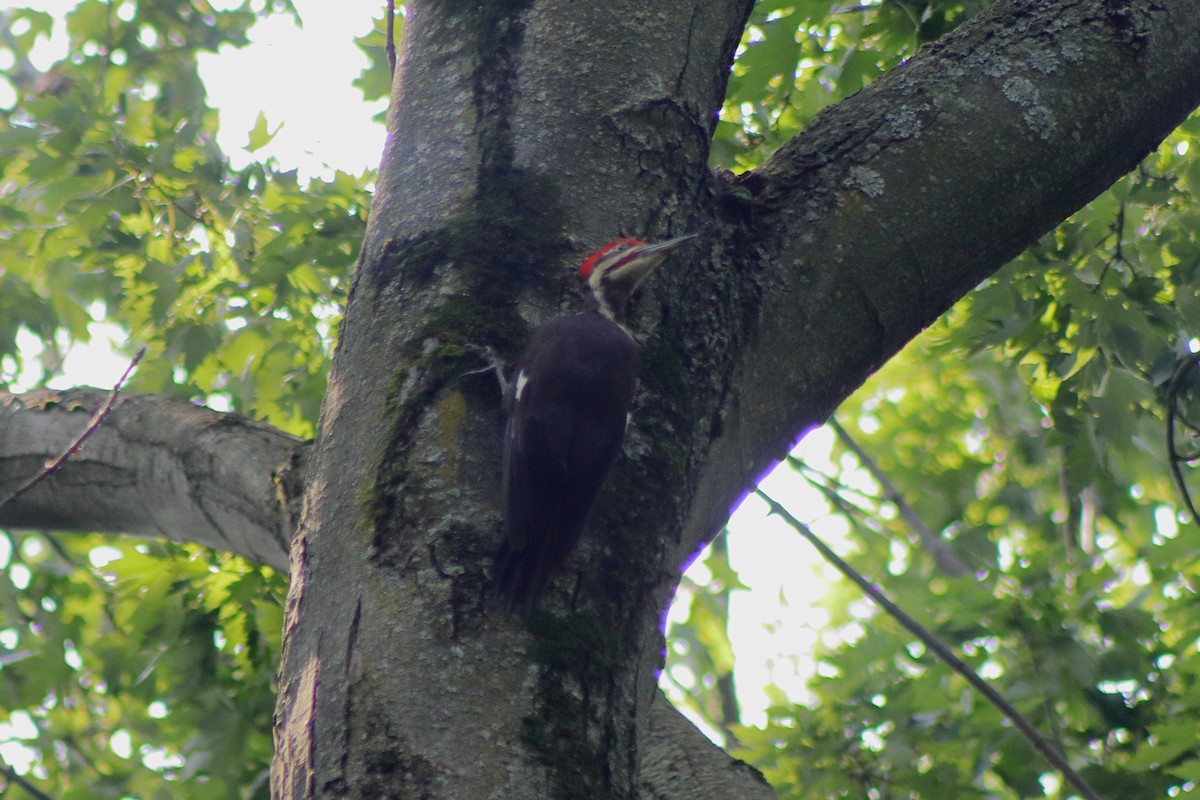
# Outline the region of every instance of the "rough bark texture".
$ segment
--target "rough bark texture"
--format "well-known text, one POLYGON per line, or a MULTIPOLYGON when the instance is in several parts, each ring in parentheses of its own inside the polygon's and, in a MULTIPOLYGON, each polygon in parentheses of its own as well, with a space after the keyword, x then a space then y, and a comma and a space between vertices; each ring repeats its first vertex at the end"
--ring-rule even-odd
MULTIPOLYGON (((790 445, 795 433, 821 421, 872 372, 978 283, 1133 167, 1200 102, 1200 4, 1181 2, 1004 2, 918 55, 906 65, 825 113, 759 170, 730 184, 744 223, 737 228, 754 253, 730 255, 743 269, 741 280, 764 287, 749 346, 738 352, 738 367, 713 392, 730 385, 718 414, 724 429, 704 458, 681 558, 691 543, 721 529, 732 501, 790 445)), ((692 341, 702 330, 697 325, 681 337, 692 341)))
POLYGON ((757 770, 741 761, 732 761, 660 695, 650 710, 649 733, 644 742, 645 751, 641 766, 641 797, 650 800, 676 798, 728 798, 732 800, 769 800, 777 796, 757 770))
MULTIPOLYGON (((301 440, 259 423, 199 407, 186 401, 136 394, 122 394, 105 421, 61 468, 15 502, 0 507, 0 525, 6 528, 112 532, 197 543, 244 556, 279 569, 286 569, 288 546, 295 526, 289 508, 298 505, 299 472, 305 446, 301 440)), ((0 498, 7 497, 61 455, 107 400, 110 393, 90 388, 65 391, 38 391, 16 396, 0 393, 0 498)))
POLYGON ((872 371, 966 291, 1134 164, 1200 101, 1200 7, 1192 2, 1007 2, 821 118, 759 171, 734 181, 708 175, 705 156, 728 65, 749 3, 411 2, 378 193, 323 416, 302 527, 294 549, 280 702, 275 790, 278 797, 633 798, 650 795, 644 766, 661 648, 658 618, 683 562, 719 528, 740 492, 808 426, 821 420, 872 371), (590 247, 618 234, 669 235, 695 230, 705 235, 691 257, 654 277, 631 321, 644 339, 644 371, 636 422, 584 545, 529 626, 485 612, 486 567, 498 536, 499 390, 484 368, 491 353, 512 361, 531 323, 575 305, 569 268, 590 247))
MULTIPOLYGON (((751 0, 582 3, 522 0, 473 3, 410 1, 378 191, 312 458, 305 491, 303 521, 293 544, 273 783, 276 798, 721 798, 761 796, 758 776, 705 745, 656 699, 655 670, 661 660, 660 613, 685 561, 722 526, 735 500, 805 428, 820 421, 876 368, 970 288, 1139 161, 1200 99, 1200 5, 1193 0, 1011 0, 997 6, 868 89, 825 113, 759 171, 736 178, 709 174, 706 155, 729 64, 751 0), (703 237, 648 283, 630 321, 643 340, 644 371, 634 425, 584 544, 529 625, 485 612, 486 570, 499 535, 499 387, 484 367, 516 356, 533 322, 578 306, 571 266, 591 247, 620 234, 663 236, 693 231, 703 237)), ((289 437, 188 406, 130 396, 69 468, 3 512, 3 525, 117 530, 199 541, 278 565, 287 529, 272 476, 302 447, 289 437)), ((9 399, 0 408, 0 481, 15 487, 65 446, 101 398, 66 394, 9 399)))
POLYGON ((704 155, 725 72, 749 4, 727 5, 685 44, 700 4, 453 4, 434 2, 409 4, 388 142, 367 242, 348 311, 316 448, 317 467, 293 556, 274 789, 279 797, 636 797, 639 793, 640 736, 646 729, 661 642, 657 624, 669 572, 659 543, 637 536, 632 521, 658 518, 673 505, 667 494, 638 510, 639 491, 599 555, 607 593, 583 592, 571 615, 563 614, 569 582, 563 582, 531 633, 514 620, 485 614, 486 566, 498 540, 499 389, 490 374, 467 374, 486 365, 482 347, 513 359, 532 320, 560 311, 568 265, 582 248, 621 232, 659 234, 691 227, 680 211, 693 208, 706 178, 704 155), (624 565, 629 561, 659 565, 647 575, 624 565), (658 222, 647 226, 644 209, 657 209, 658 222))

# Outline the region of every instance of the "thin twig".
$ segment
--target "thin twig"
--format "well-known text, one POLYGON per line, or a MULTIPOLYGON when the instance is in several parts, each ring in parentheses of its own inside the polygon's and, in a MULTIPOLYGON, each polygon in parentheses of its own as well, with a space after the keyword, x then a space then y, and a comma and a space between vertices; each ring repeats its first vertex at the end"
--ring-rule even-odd
POLYGON ((394 79, 396 63, 396 53, 394 33, 395 23, 395 0, 387 0, 386 29, 386 41, 385 50, 388 58, 390 79, 394 79))
POLYGON ((1197 366, 1197 355, 1190 354, 1185 358, 1180 360, 1168 385, 1166 400, 1167 409, 1166 432, 1169 466, 1176 485, 1194 523, 1200 524, 1200 514, 1197 510, 1183 476, 1180 464, 1192 461, 1193 457, 1180 455, 1175 440, 1175 426, 1177 417, 1184 418, 1178 406, 1180 389, 1184 376, 1197 366))
POLYGON ((949 575, 957 577, 967 575, 970 571, 962 561, 947 547, 945 542, 927 526, 914 509, 890 481, 887 475, 837 421, 831 418, 827 423, 846 447, 854 454, 862 465, 873 477, 883 490, 884 498, 895 505, 903 519, 932 554, 939 567, 949 575))
POLYGON ((36 475, 0 502, 0 508, 18 499, 39 483, 57 472, 82 446, 85 441, 102 425, 114 406, 119 393, 123 385, 146 352, 146 347, 139 350, 113 388, 103 406, 94 414, 86 427, 68 446, 60 456, 46 466, 36 475))
MULTIPOLYGON (((819 486, 814 476, 821 478, 820 487, 829 492, 840 495, 849 495, 864 501, 869 501, 871 505, 876 506, 880 503, 880 496, 849 485, 835 477, 825 473, 807 464, 802 459, 790 453, 785 456, 786 463, 812 485, 819 486)), ((847 502, 847 507, 862 515, 870 515, 870 510, 857 502, 851 503, 847 502)))
MULTIPOLYGON (((847 499, 841 483, 833 479, 829 479, 830 485, 819 481, 814 477, 814 471, 803 471, 799 474, 807 483, 821 494, 837 512, 841 514, 857 529, 864 529, 873 534, 878 534, 879 530, 863 523, 860 518, 867 516, 867 512, 847 499)), ((815 473, 823 478, 829 478, 821 473, 815 473)))
POLYGON ((1011 704, 934 635, 890 600, 883 592, 830 549, 809 527, 792 515, 780 504, 757 487, 754 492, 770 505, 771 513, 778 515, 818 550, 823 557, 864 592, 872 600, 921 641, 929 651, 962 677, 1008 719, 1037 752, 1054 768, 1060 772, 1066 782, 1086 800, 1103 800, 1042 734, 1011 704))
POLYGON ((53 797, 41 791, 38 787, 22 776, 17 773, 13 768, 6 764, 0 763, 0 770, 7 779, 18 786, 37 800, 56 800, 53 797))

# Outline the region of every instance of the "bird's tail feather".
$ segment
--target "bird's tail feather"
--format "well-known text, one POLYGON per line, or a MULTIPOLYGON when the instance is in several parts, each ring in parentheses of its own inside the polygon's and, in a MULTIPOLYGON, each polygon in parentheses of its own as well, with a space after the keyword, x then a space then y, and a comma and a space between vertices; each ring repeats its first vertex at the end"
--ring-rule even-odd
POLYGON ((502 542, 494 562, 492 572, 492 603, 506 613, 517 613, 525 620, 529 619, 543 590, 548 577, 545 553, 527 550, 521 552, 513 551, 506 542, 502 542))

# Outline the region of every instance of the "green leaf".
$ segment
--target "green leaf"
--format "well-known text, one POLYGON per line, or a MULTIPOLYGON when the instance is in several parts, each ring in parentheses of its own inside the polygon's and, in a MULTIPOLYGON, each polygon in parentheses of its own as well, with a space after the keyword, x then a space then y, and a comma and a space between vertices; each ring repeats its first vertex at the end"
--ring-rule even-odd
POLYGON ((246 149, 251 152, 257 151, 269 143, 278 133, 284 127, 283 122, 276 126, 274 130, 270 130, 266 116, 263 112, 259 112, 254 125, 249 133, 249 138, 246 149))

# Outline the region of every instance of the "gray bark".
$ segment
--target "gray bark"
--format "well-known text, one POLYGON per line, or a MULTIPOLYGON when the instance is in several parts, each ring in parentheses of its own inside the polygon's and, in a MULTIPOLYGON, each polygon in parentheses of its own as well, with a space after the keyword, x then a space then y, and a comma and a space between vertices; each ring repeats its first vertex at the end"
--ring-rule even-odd
POLYGON ((646 751, 641 767, 641 798, 735 798, 739 800, 769 800, 777 796, 759 772, 743 762, 731 760, 660 695, 650 709, 649 733, 645 740, 646 751))
MULTIPOLYGON (((0 506, 0 526, 8 528, 122 533, 195 543, 242 555, 277 569, 285 569, 296 501, 304 442, 263 424, 206 409, 181 400, 129 393, 120 395, 107 418, 61 468, 14 502, 0 506)), ((66 451, 110 394, 93 388, 64 391, 36 391, 17 396, 0 393, 0 498, 6 498, 66 451)))
POLYGON ((704 160, 728 65, 749 5, 670 0, 660 3, 410 3, 379 188, 323 415, 302 527, 293 550, 274 782, 277 797, 632 798, 647 795, 643 770, 661 648, 659 615, 686 559, 721 527, 734 500, 806 427, 818 423, 871 372, 965 292, 1136 163, 1200 101, 1200 7, 1190 0, 1143 2, 1004 2, 867 90, 828 111, 759 171, 737 179, 709 175, 704 160), (513 360, 529 324, 577 303, 569 267, 591 248, 618 234, 672 235, 695 230, 704 234, 695 251, 655 277, 634 311, 646 365, 635 423, 585 542, 529 627, 485 611, 487 566, 498 532, 499 392, 483 369, 491 352, 513 360))

